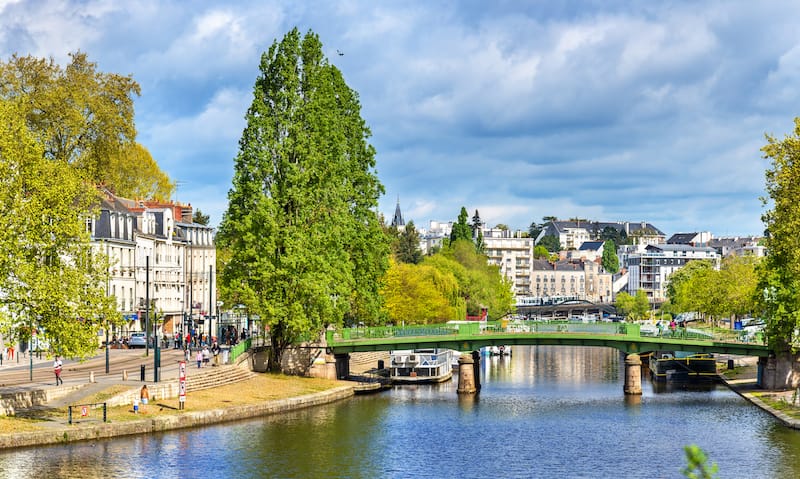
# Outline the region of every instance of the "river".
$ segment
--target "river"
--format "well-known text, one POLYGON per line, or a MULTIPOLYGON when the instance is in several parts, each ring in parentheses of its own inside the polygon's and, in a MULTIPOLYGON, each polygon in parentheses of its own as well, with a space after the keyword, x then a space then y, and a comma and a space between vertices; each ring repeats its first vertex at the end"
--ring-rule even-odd
POLYGON ((482 362, 482 391, 476 397, 456 395, 457 380, 439 385, 410 385, 321 407, 266 418, 153 435, 0 452, 1 477, 78 478, 166 477, 255 478, 261 477, 310 478, 531 478, 662 478, 683 477, 680 469, 686 465, 683 446, 696 443, 705 450, 711 461, 719 464, 719 478, 800 478, 800 432, 789 429, 721 385, 697 389, 670 388, 664 392, 645 379, 641 398, 626 398, 622 391, 621 355, 613 349, 582 347, 540 346, 513 348, 514 358, 485 358, 482 362))

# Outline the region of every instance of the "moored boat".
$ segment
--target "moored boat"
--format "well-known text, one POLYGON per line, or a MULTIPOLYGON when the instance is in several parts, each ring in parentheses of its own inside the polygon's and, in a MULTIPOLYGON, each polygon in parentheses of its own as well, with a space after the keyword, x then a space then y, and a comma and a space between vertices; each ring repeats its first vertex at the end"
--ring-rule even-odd
POLYGON ((649 360, 649 364, 652 378, 656 381, 684 381, 707 380, 714 380, 718 378, 716 366, 716 359, 710 354, 704 354, 681 352, 675 352, 675 354, 663 352, 652 356, 649 360))
POLYGON ((447 381, 452 378, 452 364, 453 350, 438 348, 430 348, 426 349, 404 350, 390 351, 390 378, 393 383, 431 383, 447 381))

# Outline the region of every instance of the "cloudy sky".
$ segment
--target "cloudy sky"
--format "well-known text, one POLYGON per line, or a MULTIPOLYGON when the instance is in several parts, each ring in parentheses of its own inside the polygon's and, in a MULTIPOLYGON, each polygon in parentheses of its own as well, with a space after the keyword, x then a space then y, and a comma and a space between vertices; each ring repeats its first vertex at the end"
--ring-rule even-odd
POLYGON ((795 1, 525 1, 401 2, 347 1, 255 1, 224 2, 0 0, 0 55, 6 61, 13 52, 53 58, 64 66, 71 51, 82 50, 104 71, 131 75, 143 88, 135 103, 139 140, 179 185, 176 198, 210 214, 215 225, 225 211, 235 157, 261 53, 293 27, 319 34, 327 54, 362 100, 362 114, 372 131, 379 176, 387 191, 379 207, 390 218, 398 197, 406 219, 425 227, 430 220, 454 220, 463 205, 492 225, 500 223, 523 229, 544 216, 579 217, 603 221, 649 221, 666 233, 708 230, 716 236, 762 233, 764 173, 769 164, 760 154, 766 132, 783 139, 800 113, 800 7, 795 1))

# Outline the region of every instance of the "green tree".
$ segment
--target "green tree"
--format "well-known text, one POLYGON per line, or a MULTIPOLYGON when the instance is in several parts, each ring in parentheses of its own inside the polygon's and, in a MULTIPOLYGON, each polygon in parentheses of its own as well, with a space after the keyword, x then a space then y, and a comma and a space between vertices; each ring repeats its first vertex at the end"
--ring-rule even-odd
POLYGON ((561 245, 559 240, 556 236, 552 235, 546 235, 539 241, 538 245, 544 246, 548 251, 552 253, 558 253, 561 249, 561 245))
POLYGON ((605 240, 603 248, 602 261, 602 265, 605 270, 613 275, 619 271, 619 261, 618 257, 616 253, 616 246, 613 240, 605 240))
POLYGON ((235 162, 233 185, 218 237, 223 246, 230 249, 231 256, 222 273, 221 282, 239 289, 244 303, 269 326, 272 343, 270 369, 279 370, 284 349, 304 339, 318 337, 326 326, 356 319, 370 324, 381 320, 383 304, 379 293, 388 264, 389 244, 379 217, 374 211, 383 188, 375 172, 375 149, 367 142, 370 132, 361 116, 357 93, 347 86, 340 71, 324 57, 319 37, 311 31, 303 37, 295 27, 262 55, 251 105, 235 162))
POLYGON ((204 225, 208 225, 210 221, 210 216, 205 214, 199 209, 198 209, 196 210, 195 210, 193 215, 192 220, 194 223, 204 225))
POLYGON ((534 258, 537 259, 548 259, 550 255, 550 253, 545 246, 539 245, 538 245, 534 247, 534 258))
POLYGON ((632 320, 641 320, 647 317, 647 315, 650 309, 650 304, 646 293, 642 290, 637 290, 636 294, 633 296, 626 292, 622 292, 617 295, 616 300, 615 307, 618 313, 623 316, 632 320))
POLYGON ((470 241, 459 240, 445 248, 437 255, 426 258, 423 263, 437 267, 441 270, 452 273, 458 281, 460 294, 466 304, 467 314, 474 315, 478 314, 483 307, 488 308, 490 318, 497 319, 505 315, 513 309, 513 296, 509 282, 500 273, 499 267, 495 265, 489 265, 487 257, 476 252, 470 241))
POLYGON ((402 232, 399 237, 398 246, 396 256, 399 262, 405 263, 418 264, 422 259, 422 253, 419 247, 419 235, 414 225, 413 221, 409 221, 402 232))
POLYGON ((99 204, 97 190, 67 163, 45 159, 44 149, 27 127, 25 120, 26 97, 20 96, 9 100, 0 100, 0 219, 0 246, 4 254, 0 256, 0 300, 4 307, 0 308, 0 328, 7 339, 28 339, 33 328, 50 341, 51 352, 64 356, 83 358, 95 354, 97 349, 97 331, 107 322, 116 323, 121 319, 114 307, 113 298, 107 297, 105 288, 109 262, 103 253, 92 249, 85 219, 94 214, 93 207, 99 204))
POLYGON ((129 76, 99 72, 95 63, 90 61, 85 53, 77 52, 70 55, 72 61, 63 69, 51 59, 47 60, 28 56, 13 55, 7 62, 0 62, 0 99, 25 99, 18 102, 29 130, 43 149, 46 158, 71 164, 80 171, 85 179, 97 184, 104 184, 121 196, 141 197, 150 196, 168 198, 174 190, 174 186, 142 146, 135 143, 136 134, 133 97, 140 94, 140 86, 129 76))
POLYGON ((532 222, 529 226, 528 231, 529 237, 532 238, 536 239, 541 232, 544 226, 545 225, 540 225, 535 222, 532 222))
POLYGON ((772 207, 761 216, 767 231, 765 245, 769 253, 765 259, 760 277, 759 290, 764 292, 763 306, 766 323, 765 330, 768 344, 776 350, 784 350, 791 346, 797 348, 800 344, 798 333, 800 329, 800 252, 800 237, 797 233, 800 227, 800 204, 797 200, 800 195, 800 118, 794 118, 794 133, 780 140, 770 135, 766 136, 767 143, 762 149, 765 158, 772 162, 766 173, 766 192, 768 197, 762 198, 763 203, 772 207))
POLYGON ((508 225, 501 223, 500 223, 495 226, 495 229, 497 229, 505 231, 509 231, 510 227, 509 229, 508 225))
POLYGON ((467 221, 468 217, 467 211, 465 207, 462 207, 456 223, 453 225, 450 236, 450 242, 453 243, 459 240, 465 240, 472 241, 472 229, 467 221))
POLYGON ((151 198, 164 201, 168 200, 175 194, 175 184, 159 167, 148 150, 138 143, 124 144, 121 149, 110 157, 107 171, 100 173, 102 180, 107 188, 119 196, 129 198, 151 198))
POLYGON ((454 275, 427 264, 408 264, 393 262, 386 274, 386 280, 382 290, 389 319, 395 324, 425 324, 445 322, 451 320, 463 319, 465 312, 463 299, 459 296, 459 285, 454 275))

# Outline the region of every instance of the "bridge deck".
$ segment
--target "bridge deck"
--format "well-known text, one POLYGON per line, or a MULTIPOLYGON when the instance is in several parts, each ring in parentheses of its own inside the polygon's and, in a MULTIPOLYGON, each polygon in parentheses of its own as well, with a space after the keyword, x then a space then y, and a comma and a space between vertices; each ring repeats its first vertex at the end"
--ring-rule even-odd
POLYGON ((720 334, 713 336, 700 330, 690 329, 680 329, 674 332, 666 331, 661 334, 654 328, 630 323, 598 323, 526 321, 504 322, 475 322, 455 324, 423 325, 392 327, 347 328, 327 331, 328 348, 335 353, 344 353, 400 349, 445 348, 463 351, 473 351, 485 346, 514 345, 571 345, 613 347, 627 353, 642 353, 660 350, 676 350, 700 353, 719 353, 752 356, 769 356, 770 349, 765 345, 745 341, 743 336, 733 334, 720 334))

